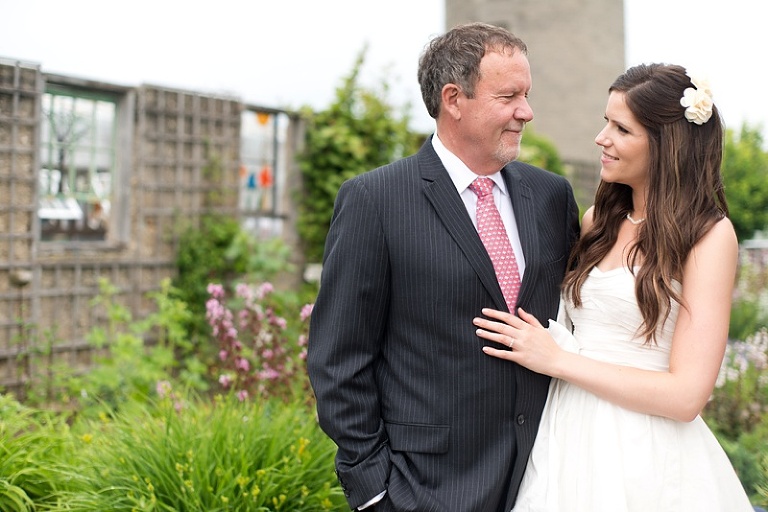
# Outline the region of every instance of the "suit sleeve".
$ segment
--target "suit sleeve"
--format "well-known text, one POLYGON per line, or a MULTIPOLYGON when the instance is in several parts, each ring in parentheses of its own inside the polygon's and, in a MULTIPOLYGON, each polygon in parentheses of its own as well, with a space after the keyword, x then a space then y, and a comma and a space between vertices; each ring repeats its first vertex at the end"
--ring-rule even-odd
POLYGON ((308 349, 308 371, 316 397, 320 426, 338 446, 336 461, 337 474, 351 507, 355 508, 385 490, 390 468, 390 460, 386 437, 381 419, 375 371, 388 313, 389 287, 389 263, 385 237, 380 219, 370 195, 358 178, 345 183, 339 190, 326 243, 320 288, 311 319, 308 349))

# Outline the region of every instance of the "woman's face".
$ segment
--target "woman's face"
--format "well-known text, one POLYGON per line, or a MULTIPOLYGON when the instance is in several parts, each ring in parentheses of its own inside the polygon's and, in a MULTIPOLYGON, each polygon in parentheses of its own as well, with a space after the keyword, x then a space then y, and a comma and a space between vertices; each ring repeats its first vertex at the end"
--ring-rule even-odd
POLYGON ((636 190, 644 188, 648 177, 649 165, 649 141, 647 131, 639 122, 626 104, 624 92, 610 92, 605 114, 606 125, 595 138, 595 142, 602 148, 600 178, 606 182, 626 184, 636 190))

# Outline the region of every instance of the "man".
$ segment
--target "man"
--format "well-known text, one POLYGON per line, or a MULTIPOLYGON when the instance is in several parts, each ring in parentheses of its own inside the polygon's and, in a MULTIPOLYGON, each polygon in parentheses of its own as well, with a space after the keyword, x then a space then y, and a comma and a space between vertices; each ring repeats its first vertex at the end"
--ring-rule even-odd
POLYGON ((534 117, 527 100, 532 83, 525 44, 504 29, 474 22, 458 27, 431 41, 421 57, 418 74, 425 106, 436 122, 436 133, 412 156, 349 180, 339 190, 327 242, 320 290, 311 319, 308 364, 322 429, 338 444, 337 473, 351 508, 365 511, 508 512, 512 506, 537 429, 550 379, 484 355, 472 321, 484 306, 507 310, 517 304, 543 321, 556 316, 567 257, 578 232, 578 212, 570 185, 562 177, 513 160, 518 158, 522 128, 534 117), (508 306, 489 255, 478 232, 478 196, 470 186, 481 175, 493 179, 494 197, 516 260, 515 276, 522 276, 521 287, 508 306))

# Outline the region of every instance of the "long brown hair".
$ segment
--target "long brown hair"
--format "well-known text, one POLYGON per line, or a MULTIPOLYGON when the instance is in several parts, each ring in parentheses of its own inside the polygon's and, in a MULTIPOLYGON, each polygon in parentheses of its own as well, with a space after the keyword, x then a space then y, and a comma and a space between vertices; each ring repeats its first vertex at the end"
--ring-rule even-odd
MULTIPOLYGON (((680 101, 686 88, 694 87, 684 68, 676 65, 650 64, 632 67, 616 79, 608 91, 624 93, 627 105, 635 117, 646 129, 649 141, 649 162, 646 204, 646 221, 639 227, 637 237, 630 249, 627 263, 632 271, 642 261, 636 276, 635 292, 643 320, 638 334, 645 337, 647 342, 655 341, 656 330, 668 318, 672 301, 681 302, 681 298, 674 288, 673 281, 682 279, 683 266, 692 248, 728 211, 720 170, 722 159, 724 127, 717 108, 713 106, 712 118, 700 125, 688 121, 680 101)), ((627 214, 633 211, 631 187, 623 184, 600 181, 595 197, 593 226, 579 240, 571 255, 571 269, 564 281, 565 290, 577 306, 581 305, 580 290, 590 270, 602 260, 616 242, 620 226, 627 214)))

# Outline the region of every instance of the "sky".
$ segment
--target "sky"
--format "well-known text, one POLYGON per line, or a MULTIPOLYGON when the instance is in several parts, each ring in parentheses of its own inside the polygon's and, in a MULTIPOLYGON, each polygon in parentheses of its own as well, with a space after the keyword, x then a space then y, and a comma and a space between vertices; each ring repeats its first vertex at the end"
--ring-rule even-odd
MULTIPOLYGON (((435 126, 423 108, 416 78, 417 61, 423 47, 433 36, 444 31, 444 0, 393 0, 370 2, 363 0, 168 0, 134 0, 120 3, 101 0, 0 0, 0 57, 39 65, 46 72, 130 86, 147 84, 232 96, 251 104, 292 110, 307 106, 320 110, 332 103, 336 89, 352 69, 358 56, 367 47, 361 78, 362 85, 374 87, 384 79, 389 83, 389 101, 399 106, 409 105, 413 128, 428 131, 435 126)), ((761 90, 768 81, 768 67, 761 62, 768 48, 763 0, 625 0, 626 66, 644 62, 667 62, 679 64, 710 78, 715 100, 729 128, 739 129, 744 122, 760 127, 768 140, 768 105, 747 92, 761 90)))

